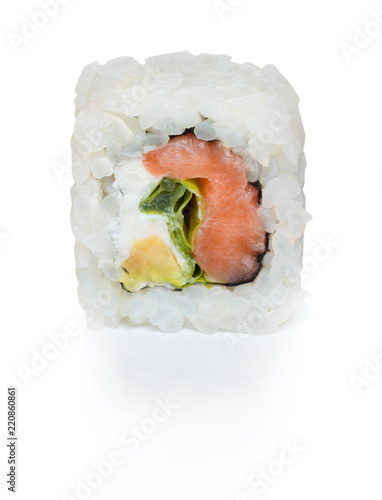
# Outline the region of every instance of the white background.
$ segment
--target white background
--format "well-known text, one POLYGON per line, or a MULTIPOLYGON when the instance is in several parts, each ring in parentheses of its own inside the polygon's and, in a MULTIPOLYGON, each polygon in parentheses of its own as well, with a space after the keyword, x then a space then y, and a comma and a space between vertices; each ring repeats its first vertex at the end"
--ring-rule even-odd
POLYGON ((382 12, 380 25, 370 25, 373 10, 382 11, 382 5, 368 0, 278 1, 222 0, 230 9, 220 15, 212 0, 176 1, 71 0, 58 8, 58 13, 15 51, 8 34, 20 35, 23 24, 41 10, 37 1, 21 0, 1 4, 1 125, 2 133, 0 216, 1 311, 1 494, 12 497, 6 490, 6 387, 18 385, 18 499, 60 500, 80 498, 75 492, 79 480, 87 481, 96 463, 108 460, 111 452, 119 450, 124 459, 100 485, 83 496, 91 499, 176 500, 266 500, 381 499, 382 431, 381 230, 382 12), (74 86, 83 66, 97 59, 100 63, 125 54, 143 61, 145 57, 186 49, 192 52, 229 53, 237 62, 274 63, 298 91, 307 138, 307 209, 314 217, 306 232, 304 286, 310 297, 276 336, 244 338, 230 348, 224 333, 209 336, 190 331, 169 335, 145 328, 123 328, 94 332, 86 329, 77 304, 72 235, 69 220, 71 175, 68 167, 67 148, 73 126, 74 86), (51 342, 49 334, 62 332, 74 322, 80 333, 40 369, 22 377, 21 371, 32 367, 36 356, 51 342), (121 436, 134 426, 150 429, 134 452, 121 442, 121 436), (179 407, 161 423, 150 420, 159 400, 168 399, 179 407), (252 476, 266 469, 265 491, 260 494, 252 476), (294 457, 285 450, 294 443, 299 448, 294 457), (373 38, 362 38, 358 29, 373 32, 373 38), (355 49, 345 58, 354 39, 358 32, 355 49))

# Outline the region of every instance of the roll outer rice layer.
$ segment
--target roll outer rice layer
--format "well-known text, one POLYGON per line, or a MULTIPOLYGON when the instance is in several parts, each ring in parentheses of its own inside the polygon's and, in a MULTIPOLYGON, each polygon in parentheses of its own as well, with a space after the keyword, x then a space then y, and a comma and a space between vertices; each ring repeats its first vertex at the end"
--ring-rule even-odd
POLYGON ((280 323, 287 319, 301 295, 300 279, 303 233, 308 218, 303 191, 305 164, 303 150, 304 134, 298 109, 298 96, 274 66, 265 66, 262 70, 249 63, 235 64, 228 57, 204 54, 197 56, 184 52, 149 58, 143 66, 132 58, 120 58, 101 65, 95 62, 84 68, 77 85, 76 120, 72 141, 74 185, 72 189, 72 225, 76 240, 75 250, 80 302, 87 314, 89 325, 95 328, 105 326, 116 327, 123 321, 134 324, 152 324, 164 331, 175 332, 184 326, 208 333, 223 330, 234 332, 267 333, 275 331, 280 323), (150 283, 144 288, 129 294, 121 285, 125 271, 121 265, 136 255, 137 241, 162 241, 184 276, 189 272, 190 262, 170 234, 167 220, 162 214, 142 213, 139 205, 155 188, 163 175, 145 168, 144 159, 167 145, 171 137, 183 134, 190 128, 199 141, 217 141, 242 160, 248 182, 261 184, 261 202, 256 214, 268 236, 268 252, 264 255, 261 268, 254 281, 236 286, 208 285, 199 283, 177 290, 169 286, 154 286, 150 283))

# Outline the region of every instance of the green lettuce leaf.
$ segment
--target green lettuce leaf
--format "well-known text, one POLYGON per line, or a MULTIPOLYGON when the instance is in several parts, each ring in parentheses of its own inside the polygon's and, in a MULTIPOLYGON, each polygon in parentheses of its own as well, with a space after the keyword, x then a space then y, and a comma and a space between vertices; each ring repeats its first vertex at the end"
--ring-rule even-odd
POLYGON ((180 287, 188 286, 196 282, 206 282, 205 274, 192 255, 193 249, 193 243, 195 234, 203 220, 203 200, 195 180, 180 180, 164 177, 152 191, 148 197, 141 201, 140 205, 140 209, 143 213, 152 214, 156 214, 166 216, 168 228, 172 240, 189 265, 190 271, 183 279, 180 287))

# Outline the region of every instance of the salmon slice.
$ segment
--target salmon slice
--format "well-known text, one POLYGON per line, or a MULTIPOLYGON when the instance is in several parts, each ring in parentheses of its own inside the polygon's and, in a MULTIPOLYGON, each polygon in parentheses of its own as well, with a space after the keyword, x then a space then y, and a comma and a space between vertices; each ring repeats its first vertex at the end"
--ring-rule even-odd
POLYGON ((204 219, 195 235, 193 253, 196 260, 206 273, 209 282, 232 284, 253 280, 259 268, 259 256, 266 250, 266 234, 258 215, 258 189, 248 183, 245 167, 242 159, 228 150, 221 142, 215 141, 211 142, 198 139, 192 132, 171 139, 166 146, 152 151, 144 155, 143 164, 150 173, 182 180, 193 179, 197 181, 204 203, 204 219))

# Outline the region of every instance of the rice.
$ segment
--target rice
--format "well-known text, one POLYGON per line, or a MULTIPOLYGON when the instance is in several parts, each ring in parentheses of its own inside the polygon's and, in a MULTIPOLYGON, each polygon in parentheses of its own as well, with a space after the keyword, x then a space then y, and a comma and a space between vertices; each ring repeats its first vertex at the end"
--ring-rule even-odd
POLYGON ((303 193, 305 158, 303 153, 304 133, 298 109, 298 96, 274 66, 257 67, 250 63, 234 64, 228 56, 203 54, 197 56, 182 52, 147 59, 145 65, 127 57, 113 60, 104 65, 94 62, 83 70, 76 88, 76 119, 72 141, 74 185, 72 189, 72 226, 76 240, 75 251, 80 303, 86 312, 89 325, 94 328, 116 327, 122 322, 139 325, 151 324, 166 332, 175 332, 186 326, 209 334, 220 330, 247 333, 267 333, 275 331, 299 301, 304 229, 309 217, 305 209, 305 198, 303 193), (227 149, 243 160, 249 182, 261 186, 261 203, 257 211, 268 237, 268 250, 263 257, 261 270, 254 281, 234 286, 196 284, 177 290, 164 286, 152 286, 129 293, 121 285, 121 263, 131 256, 136 239, 157 236, 172 251, 183 270, 188 266, 171 240, 165 218, 160 215, 146 215, 140 209, 140 202, 156 185, 158 179, 143 167, 142 158, 150 152, 166 146, 171 138, 190 130, 199 139, 206 141, 221 141, 227 149))

